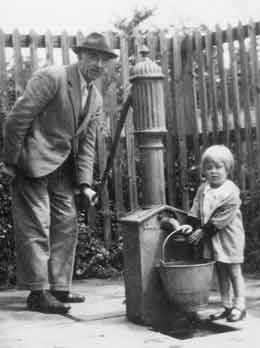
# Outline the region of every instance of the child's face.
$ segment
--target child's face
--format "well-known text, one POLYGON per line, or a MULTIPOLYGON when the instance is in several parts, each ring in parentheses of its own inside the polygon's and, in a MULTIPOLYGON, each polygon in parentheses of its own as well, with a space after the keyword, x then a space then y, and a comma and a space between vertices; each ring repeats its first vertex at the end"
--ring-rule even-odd
POLYGON ((204 167, 204 174, 206 179, 210 186, 216 188, 216 187, 220 187, 227 179, 228 174, 226 170, 226 168, 223 162, 219 160, 209 160, 205 162, 204 167))

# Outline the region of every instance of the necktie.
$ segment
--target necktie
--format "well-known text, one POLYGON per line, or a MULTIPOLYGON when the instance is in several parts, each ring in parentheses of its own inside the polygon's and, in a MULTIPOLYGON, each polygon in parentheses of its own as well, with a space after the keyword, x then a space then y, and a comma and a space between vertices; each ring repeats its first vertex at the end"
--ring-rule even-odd
POLYGON ((82 92, 82 110, 84 110, 87 100, 88 94, 88 89, 86 84, 83 84, 81 94, 82 92))

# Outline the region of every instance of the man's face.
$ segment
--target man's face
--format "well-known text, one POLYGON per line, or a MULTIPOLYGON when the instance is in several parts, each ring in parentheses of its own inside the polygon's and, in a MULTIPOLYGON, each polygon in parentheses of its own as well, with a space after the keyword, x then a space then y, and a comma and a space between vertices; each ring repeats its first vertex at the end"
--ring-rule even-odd
POLYGON ((84 50, 79 54, 79 68, 81 72, 85 79, 89 82, 95 80, 100 77, 103 73, 105 67, 110 59, 107 55, 96 51, 84 50))

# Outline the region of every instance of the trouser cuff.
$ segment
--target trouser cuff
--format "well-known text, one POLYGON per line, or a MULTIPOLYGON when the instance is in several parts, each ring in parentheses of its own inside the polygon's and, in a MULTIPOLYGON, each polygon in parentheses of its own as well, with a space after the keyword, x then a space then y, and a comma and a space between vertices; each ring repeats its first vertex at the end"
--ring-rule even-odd
POLYGON ((50 284, 50 290, 57 291, 70 291, 71 287, 69 284, 50 284))

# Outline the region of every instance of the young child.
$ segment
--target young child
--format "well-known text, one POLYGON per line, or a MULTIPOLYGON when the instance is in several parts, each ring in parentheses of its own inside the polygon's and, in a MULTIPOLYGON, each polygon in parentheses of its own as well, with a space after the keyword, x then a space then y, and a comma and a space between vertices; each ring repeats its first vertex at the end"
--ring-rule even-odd
POLYGON ((234 166, 234 159, 230 150, 225 145, 215 145, 210 147, 202 154, 201 165, 201 169, 205 182, 200 185, 194 199, 192 207, 189 214, 194 217, 199 218, 201 223, 201 228, 196 229, 188 238, 189 243, 197 244, 202 240, 204 251, 204 256, 210 257, 209 251, 216 262, 216 268, 223 308, 223 310, 210 316, 211 321, 224 318, 228 321, 233 322, 244 319, 246 315, 245 300, 245 292, 244 281, 241 268, 244 258, 244 254, 245 236, 240 208, 240 193, 239 189, 229 178, 234 166), (234 297, 234 303, 232 303, 232 296, 231 289, 233 289, 234 297))

